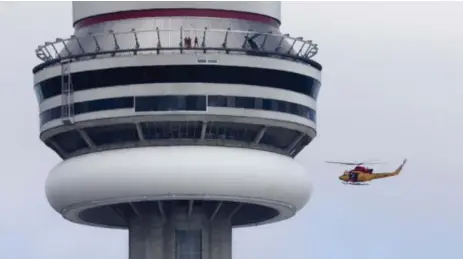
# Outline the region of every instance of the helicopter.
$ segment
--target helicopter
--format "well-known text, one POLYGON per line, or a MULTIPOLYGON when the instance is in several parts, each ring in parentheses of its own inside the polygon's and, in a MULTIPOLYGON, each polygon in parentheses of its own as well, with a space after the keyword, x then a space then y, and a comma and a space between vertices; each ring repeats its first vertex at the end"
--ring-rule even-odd
POLYGON ((405 158, 403 162, 395 171, 391 172, 379 173, 374 173, 373 169, 362 166, 369 164, 380 164, 378 163, 371 163, 363 162, 357 163, 349 162, 345 162, 325 161, 328 163, 346 165, 352 165, 356 167, 350 170, 346 170, 339 178, 344 184, 357 185, 369 185, 365 182, 369 182, 373 180, 391 177, 399 175, 407 161, 405 158))

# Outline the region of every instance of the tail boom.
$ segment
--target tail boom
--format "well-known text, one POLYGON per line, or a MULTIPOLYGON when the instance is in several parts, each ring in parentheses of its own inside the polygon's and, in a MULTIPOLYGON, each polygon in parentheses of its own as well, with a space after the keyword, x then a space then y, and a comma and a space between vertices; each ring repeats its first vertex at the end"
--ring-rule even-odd
POLYGON ((387 173, 383 173, 365 174, 361 175, 359 180, 362 181, 370 181, 372 180, 384 178, 396 176, 400 174, 403 168, 407 161, 407 159, 406 158, 403 162, 395 171, 387 173))

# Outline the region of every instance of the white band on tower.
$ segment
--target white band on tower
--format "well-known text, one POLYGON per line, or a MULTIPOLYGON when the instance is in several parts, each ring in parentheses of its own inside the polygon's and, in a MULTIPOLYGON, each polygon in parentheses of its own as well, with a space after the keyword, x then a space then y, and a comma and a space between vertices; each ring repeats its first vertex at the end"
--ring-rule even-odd
POLYGON ((132 18, 170 16, 192 16, 216 18, 231 18, 245 20, 251 20, 266 23, 271 23, 275 25, 279 25, 281 21, 281 17, 280 2, 266 1, 247 1, 243 2, 227 1, 213 1, 209 2, 203 1, 152 1, 140 2, 136 1, 132 2, 125 1, 117 2, 73 2, 73 23, 78 24, 89 19, 93 21, 92 23, 97 23, 97 21, 104 21, 105 18, 112 17, 110 20, 128 19, 132 18))

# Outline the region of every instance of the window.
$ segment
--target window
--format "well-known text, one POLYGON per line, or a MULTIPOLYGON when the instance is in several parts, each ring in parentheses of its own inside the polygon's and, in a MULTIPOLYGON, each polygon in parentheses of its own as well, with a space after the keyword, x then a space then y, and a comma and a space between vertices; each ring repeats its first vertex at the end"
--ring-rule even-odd
POLYGON ((311 120, 315 122, 317 121, 316 118, 316 112, 313 110, 309 109, 308 112, 308 116, 310 119, 311 120))
POLYGON ((145 122, 141 123, 142 131, 144 135, 145 139, 155 140, 170 139, 199 139, 201 135, 202 122, 198 121, 181 121, 177 122, 145 122))
MULTIPOLYGON (((75 115, 92 112, 98 111, 118 109, 129 108, 133 108, 133 97, 124 97, 120 98, 112 98, 96 100, 83 102, 79 102, 74 104, 74 113, 75 115)), ((40 114, 40 121, 42 125, 47 122, 56 119, 61 118, 62 114, 61 113, 61 106, 58 106, 45 111, 40 114)))
MULTIPOLYGON (((232 84, 238 84, 269 87, 292 91, 311 96, 316 99, 319 91, 320 85, 319 81, 311 77, 291 72, 261 68, 249 67, 206 65, 173 65, 169 66, 158 66, 124 67, 78 72, 72 74, 72 81, 73 91, 78 91, 106 87, 112 87, 118 85, 160 83, 209 83, 232 84)), ((61 94, 61 76, 58 76, 42 81, 37 85, 37 97, 41 100, 46 99, 61 94)))
POLYGON ((202 259, 202 234, 201 230, 176 230, 175 233, 176 244, 175 257, 177 259, 202 259))
POLYGON ((235 100, 236 97, 232 96, 227 96, 226 98, 227 100, 226 107, 236 107, 235 100))
POLYGON ((292 114, 303 117, 310 120, 315 121, 315 111, 308 107, 299 104, 278 100, 262 98, 247 97, 225 96, 212 95, 208 97, 208 106, 213 107, 243 108, 248 109, 254 109, 271 111, 275 111, 279 112, 292 114))
POLYGON ((114 144, 119 143, 123 143, 134 142, 139 140, 138 135, 135 124, 115 124, 117 125, 103 126, 98 126, 89 128, 85 128, 88 135, 93 141, 96 145, 114 144))
POLYGON ((249 142, 253 141, 259 132, 262 127, 258 125, 227 122, 210 122, 207 128, 205 139, 229 140, 249 142))
POLYGON ((121 98, 109 98, 83 102, 79 102, 74 104, 74 114, 78 115, 77 114, 93 112, 107 110, 120 109, 129 108, 133 108, 134 102, 133 97, 123 97, 121 98))
POLYGON ((263 110, 266 110, 271 111, 272 109, 272 100, 270 99, 263 99, 262 103, 263 105, 263 110))
POLYGON ((299 136, 299 132, 293 130, 289 130, 285 128, 279 127, 267 127, 266 133, 263 136, 260 142, 260 143, 276 147, 282 149, 284 149, 288 147, 292 142, 295 139, 299 136))
POLYGON ((235 103, 235 107, 238 108, 255 109, 255 104, 256 98, 248 97, 236 97, 235 103))
POLYGON ((227 107, 227 100, 226 96, 213 95, 209 95, 211 96, 208 96, 208 106, 213 107, 227 107))
POLYGON ((35 86, 34 84, 34 88, 36 95, 37 101, 40 102, 45 98, 43 97, 41 89, 40 84, 36 84, 35 86))
MULTIPOLYGON (((316 118, 316 112, 310 108, 299 104, 278 100, 248 97, 224 96, 213 95, 208 97, 208 106, 213 107, 243 108, 248 109, 253 109, 282 112, 300 116, 315 122, 316 118)), ((153 96, 135 97, 135 111, 206 111, 206 96, 194 95, 184 96, 169 95, 165 96, 153 96)), ((134 97, 121 97, 119 98, 112 98, 75 103, 74 106, 74 115, 98 111, 129 108, 134 108, 134 97)), ((40 115, 41 124, 61 117, 61 106, 44 111, 40 115)))
POLYGON ((135 97, 135 111, 206 111, 206 97, 197 95, 182 96, 172 95, 168 95, 164 96, 153 96, 135 97))
POLYGON ((62 150, 67 153, 71 153, 81 149, 89 147, 78 131, 72 130, 73 131, 69 131, 57 134, 50 138, 51 140, 52 141, 59 145, 62 150))
POLYGON ((42 112, 39 117, 40 117, 40 122, 42 125, 48 122, 49 121, 56 119, 61 118, 61 106, 58 106, 42 112))
POLYGON ((261 98, 255 98, 255 108, 258 109, 263 109, 263 99, 261 98))

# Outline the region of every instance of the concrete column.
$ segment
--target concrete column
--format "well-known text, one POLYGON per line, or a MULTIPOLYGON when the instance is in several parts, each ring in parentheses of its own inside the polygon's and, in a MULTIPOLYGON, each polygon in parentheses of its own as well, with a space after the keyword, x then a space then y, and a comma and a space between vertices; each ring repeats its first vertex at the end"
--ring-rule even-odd
POLYGON ((209 259, 232 259, 232 230, 230 222, 227 220, 215 220, 209 223, 209 229, 209 259))
POLYGON ((193 231, 201 230, 202 234, 202 248, 201 259, 231 259, 232 253, 231 243, 232 241, 232 228, 229 220, 223 219, 218 219, 210 221, 200 208, 195 208, 189 215, 186 209, 180 208, 176 208, 163 220, 159 213, 151 212, 146 212, 132 219, 129 225, 129 259, 176 259, 176 230, 193 231))
POLYGON ((160 218, 155 215, 148 215, 150 214, 137 217, 130 222, 129 229, 129 259, 153 259, 164 258, 164 229, 165 225, 160 218))

